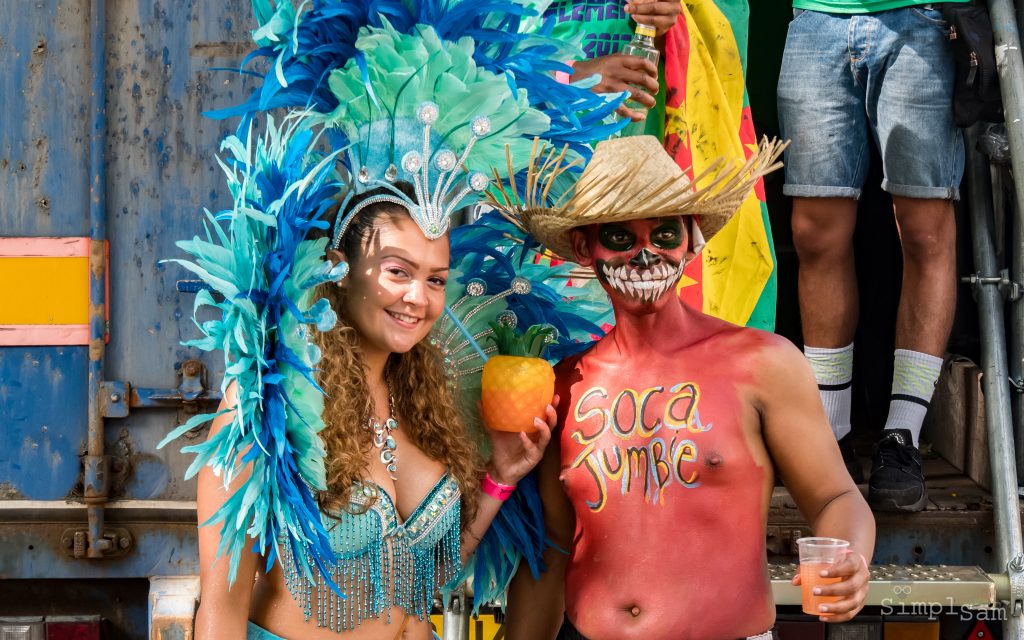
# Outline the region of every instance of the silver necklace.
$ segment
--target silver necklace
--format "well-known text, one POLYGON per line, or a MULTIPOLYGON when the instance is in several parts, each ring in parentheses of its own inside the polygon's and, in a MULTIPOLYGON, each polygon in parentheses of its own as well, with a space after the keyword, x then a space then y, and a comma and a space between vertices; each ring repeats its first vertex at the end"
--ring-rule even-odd
POLYGON ((380 461, 385 465, 391 479, 396 481, 397 465, 397 443, 393 435, 394 431, 398 429, 398 424, 394 416, 394 398, 389 395, 389 401, 391 416, 382 422, 376 417, 370 418, 368 426, 373 432, 373 443, 380 451, 380 461))

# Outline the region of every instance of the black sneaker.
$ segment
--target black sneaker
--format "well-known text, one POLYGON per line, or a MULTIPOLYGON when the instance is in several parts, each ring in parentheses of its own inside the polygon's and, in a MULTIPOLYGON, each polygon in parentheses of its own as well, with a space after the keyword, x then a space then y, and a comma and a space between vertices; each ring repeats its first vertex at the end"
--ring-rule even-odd
POLYGON ((896 511, 915 512, 923 510, 927 502, 927 495, 923 476, 922 461, 919 451, 912 444, 912 435, 908 429, 891 429, 883 431, 884 435, 875 446, 873 461, 869 483, 868 501, 872 509, 878 511, 896 511))
POLYGON ((848 434, 838 441, 838 445, 846 468, 856 485, 864 483, 865 479, 862 467, 852 443, 852 434, 848 434))

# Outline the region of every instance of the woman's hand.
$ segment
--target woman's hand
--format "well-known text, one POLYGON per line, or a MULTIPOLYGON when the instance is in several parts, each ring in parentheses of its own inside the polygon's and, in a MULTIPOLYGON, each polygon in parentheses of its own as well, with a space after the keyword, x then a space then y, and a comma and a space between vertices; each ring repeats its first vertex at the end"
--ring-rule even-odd
POLYGON ((655 27, 657 36, 663 35, 674 26, 681 12, 681 2, 677 0, 632 0, 626 4, 624 10, 639 24, 643 24, 655 27))
MULTIPOLYGON (((849 621, 863 608, 868 591, 870 576, 866 559, 858 553, 851 552, 842 560, 822 571, 823 577, 840 577, 841 582, 814 588, 819 591, 816 595, 841 597, 838 601, 821 605, 823 615, 819 617, 819 621, 832 623, 849 621)), ((799 573, 792 579, 792 585, 802 585, 799 573)))
POLYGON ((488 429, 492 444, 492 456, 488 472, 496 483, 508 485, 515 485, 539 463, 550 440, 552 430, 556 423, 556 408, 559 396, 555 396, 546 409, 546 421, 535 417, 534 424, 537 430, 531 433, 519 432, 505 432, 488 429))

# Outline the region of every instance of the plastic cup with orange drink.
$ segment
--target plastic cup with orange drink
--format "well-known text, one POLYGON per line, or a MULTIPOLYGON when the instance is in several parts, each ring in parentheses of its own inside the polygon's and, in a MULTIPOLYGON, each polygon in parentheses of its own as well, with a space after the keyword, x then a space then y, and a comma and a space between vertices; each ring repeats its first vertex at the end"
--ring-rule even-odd
POLYGON ((841 539, 822 537, 809 537, 797 539, 799 551, 802 594, 802 609, 804 613, 816 616, 827 616, 833 614, 820 611, 820 605, 839 601, 840 597, 816 595, 813 592, 814 588, 840 582, 840 577, 822 577, 820 572, 841 561, 850 553, 849 542, 841 539))

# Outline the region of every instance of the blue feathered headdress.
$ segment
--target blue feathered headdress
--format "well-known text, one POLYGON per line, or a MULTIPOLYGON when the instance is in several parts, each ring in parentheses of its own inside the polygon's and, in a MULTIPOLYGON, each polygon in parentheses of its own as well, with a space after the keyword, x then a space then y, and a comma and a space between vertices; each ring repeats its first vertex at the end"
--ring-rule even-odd
MULTIPOLYGON (((524 159, 534 138, 582 159, 590 156, 590 143, 618 131, 625 124, 612 116, 621 99, 610 100, 591 92, 586 84, 560 84, 553 72, 571 70, 565 63, 582 55, 575 43, 552 39, 550 23, 534 33, 520 33, 524 18, 533 13, 524 0, 423 0, 419 2, 352 0, 306 0, 296 9, 291 2, 252 1, 260 26, 253 34, 260 48, 247 58, 264 57, 272 64, 261 85, 243 105, 213 113, 217 116, 243 115, 243 126, 254 113, 280 107, 302 108, 319 115, 334 131, 330 141, 334 149, 347 149, 341 161, 348 170, 349 187, 342 204, 349 217, 340 219, 334 234, 337 243, 355 212, 345 209, 349 197, 383 187, 386 193, 359 204, 360 208, 385 200, 407 208, 428 237, 438 238, 447 231, 450 213, 483 198, 491 169, 504 163, 506 147, 513 151, 508 157, 524 159), (417 197, 410 199, 392 185, 399 180, 414 184, 417 197)), ((513 176, 526 166, 507 166, 513 176)))
POLYGON ((588 84, 561 84, 554 78, 555 71, 572 72, 566 62, 584 58, 578 43, 551 37, 552 22, 528 32, 527 22, 536 20, 536 12, 527 0, 304 0, 297 9, 291 1, 252 0, 259 27, 252 33, 258 46, 242 63, 244 69, 253 59, 267 59, 271 65, 261 84, 243 105, 210 113, 215 117, 243 116, 243 122, 253 114, 283 107, 306 109, 328 114, 338 108, 339 100, 329 87, 329 76, 361 55, 355 42, 362 29, 381 29, 388 25, 399 33, 412 34, 416 25, 430 25, 442 41, 457 42, 468 36, 475 44, 472 53, 476 65, 505 79, 511 91, 525 90, 530 105, 541 111, 550 121, 549 129, 539 137, 557 148, 568 144, 573 151, 589 159, 590 142, 610 137, 627 123, 611 117, 624 97, 609 100, 590 91, 588 84))

